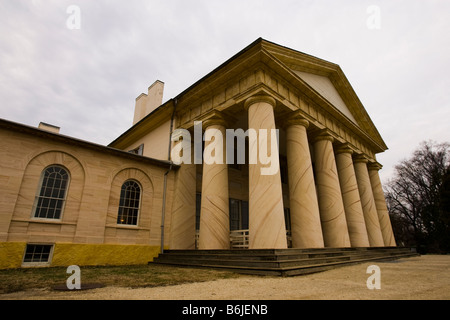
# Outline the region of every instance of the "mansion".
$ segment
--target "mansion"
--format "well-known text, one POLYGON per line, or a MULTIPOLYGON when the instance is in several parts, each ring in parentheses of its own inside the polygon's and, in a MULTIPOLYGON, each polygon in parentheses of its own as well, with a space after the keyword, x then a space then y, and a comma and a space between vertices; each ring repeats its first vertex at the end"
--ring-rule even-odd
POLYGON ((375 155, 388 149, 386 145, 340 67, 336 64, 279 45, 260 38, 170 100, 163 102, 164 83, 158 80, 136 99, 133 125, 107 146, 100 145, 60 134, 59 128, 45 123, 32 127, 0 119, 0 268, 35 266, 103 265, 143 264, 153 260, 163 249, 227 249, 385 247, 396 246, 378 172, 381 168, 375 155), (230 144, 228 130, 246 132, 247 136, 230 144), (240 156, 240 161, 226 161, 230 145, 234 160, 240 156), (205 161, 206 153, 214 157, 214 161, 205 161), (193 161, 175 161, 175 157, 185 159, 193 161), (276 169, 263 174, 269 166, 276 169))

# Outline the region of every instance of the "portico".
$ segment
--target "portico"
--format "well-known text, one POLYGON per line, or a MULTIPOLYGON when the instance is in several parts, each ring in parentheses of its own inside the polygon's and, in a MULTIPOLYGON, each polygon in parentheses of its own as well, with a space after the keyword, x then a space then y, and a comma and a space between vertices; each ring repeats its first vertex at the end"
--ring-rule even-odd
MULTIPOLYGON (((396 246, 379 181, 378 171, 381 166, 374 155, 387 148, 338 66, 262 40, 247 51, 238 59, 229 61, 222 66, 237 76, 227 78, 214 94, 205 94, 204 98, 179 113, 179 128, 193 131, 194 121, 202 121, 204 144, 202 151, 206 151, 211 143, 204 134, 211 128, 221 133, 223 155, 214 155, 224 160, 222 164, 208 163, 197 164, 196 189, 183 190, 190 193, 191 202, 184 207, 185 212, 196 206, 197 234, 192 229, 189 243, 172 243, 175 249, 193 248, 197 236, 197 249, 230 249, 239 234, 243 236, 236 247, 249 249, 396 246), (226 163, 226 129, 254 130, 256 137, 246 134, 245 163, 226 163), (261 174, 268 166, 258 155, 262 153, 278 152, 273 174, 261 174), (277 129, 278 140, 269 134, 261 135, 262 130, 277 129), (244 59, 253 64, 253 70, 245 69, 244 59), (237 225, 248 225, 248 229, 235 229, 237 225)), ((207 78, 200 82, 219 81, 211 74, 212 79, 207 78)), ((176 225, 176 218, 171 224, 176 225)))

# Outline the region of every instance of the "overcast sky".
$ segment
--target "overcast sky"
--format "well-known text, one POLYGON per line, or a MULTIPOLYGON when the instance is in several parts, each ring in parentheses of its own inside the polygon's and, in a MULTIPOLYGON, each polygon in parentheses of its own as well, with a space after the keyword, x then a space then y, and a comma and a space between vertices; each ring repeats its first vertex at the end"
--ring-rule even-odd
POLYGON ((164 102, 172 98, 261 36, 267 40, 339 64, 390 149, 378 156, 378 161, 384 165, 381 176, 384 183, 392 175, 394 165, 411 154, 423 140, 450 141, 450 79, 450 0, 410 0, 406 1, 354 0, 293 1, 283 0, 259 1, 237 0, 172 1, 118 0, 0 0, 0 118, 35 126, 41 121, 60 126, 62 134, 106 145, 132 125, 135 98, 157 79, 165 82, 164 102), (79 16, 72 6, 79 9, 79 16))

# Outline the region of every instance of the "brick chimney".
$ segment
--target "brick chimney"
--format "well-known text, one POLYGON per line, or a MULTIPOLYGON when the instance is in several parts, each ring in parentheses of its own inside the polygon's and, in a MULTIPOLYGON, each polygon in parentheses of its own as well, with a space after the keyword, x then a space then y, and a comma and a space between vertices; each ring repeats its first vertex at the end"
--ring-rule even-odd
POLYGON ((49 124, 48 123, 40 122, 38 128, 44 130, 55 133, 59 133, 60 129, 60 127, 49 124))
POLYGON ((139 95, 136 99, 135 110, 133 122, 133 125, 138 122, 162 104, 163 99, 164 83, 157 79, 148 89, 148 94, 143 93, 139 95))

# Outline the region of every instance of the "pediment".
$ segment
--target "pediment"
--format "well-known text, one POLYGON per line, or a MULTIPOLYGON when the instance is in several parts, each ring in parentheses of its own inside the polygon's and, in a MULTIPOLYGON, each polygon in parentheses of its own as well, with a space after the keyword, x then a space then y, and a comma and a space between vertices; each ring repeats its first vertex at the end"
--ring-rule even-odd
POLYGON ((380 148, 380 151, 385 151, 387 147, 368 114, 339 65, 277 44, 261 39, 262 48, 275 59, 305 84, 309 87, 310 91, 321 99, 325 100, 330 107, 335 109, 349 120, 361 130, 368 134, 380 148))
POLYGON ((296 74, 310 86, 333 105, 337 109, 341 112, 350 120, 355 124, 358 125, 358 123, 355 117, 345 103, 337 90, 334 86, 330 79, 326 76, 319 75, 300 71, 294 71, 295 75, 296 74))
MULTIPOLYGON (((322 108, 324 112, 369 143, 371 149, 376 153, 385 151, 387 147, 379 133, 340 67, 336 64, 259 38, 254 42, 242 50, 169 101, 157 108, 116 140, 123 140, 140 132, 144 134, 150 130, 149 128, 161 122, 161 118, 168 122, 175 108, 180 125, 190 124, 192 119, 215 108, 220 112, 228 108, 229 112, 235 111, 242 107, 241 103, 245 100, 252 90, 260 90, 266 86, 271 93, 279 94, 279 98, 289 102, 292 97, 292 105, 301 105, 298 97, 302 96, 304 104, 313 103, 315 108, 322 108), (287 85, 278 85, 279 79, 287 85), (294 90, 289 91, 288 86, 294 90)), ((311 115, 312 119, 318 115, 311 115)))

